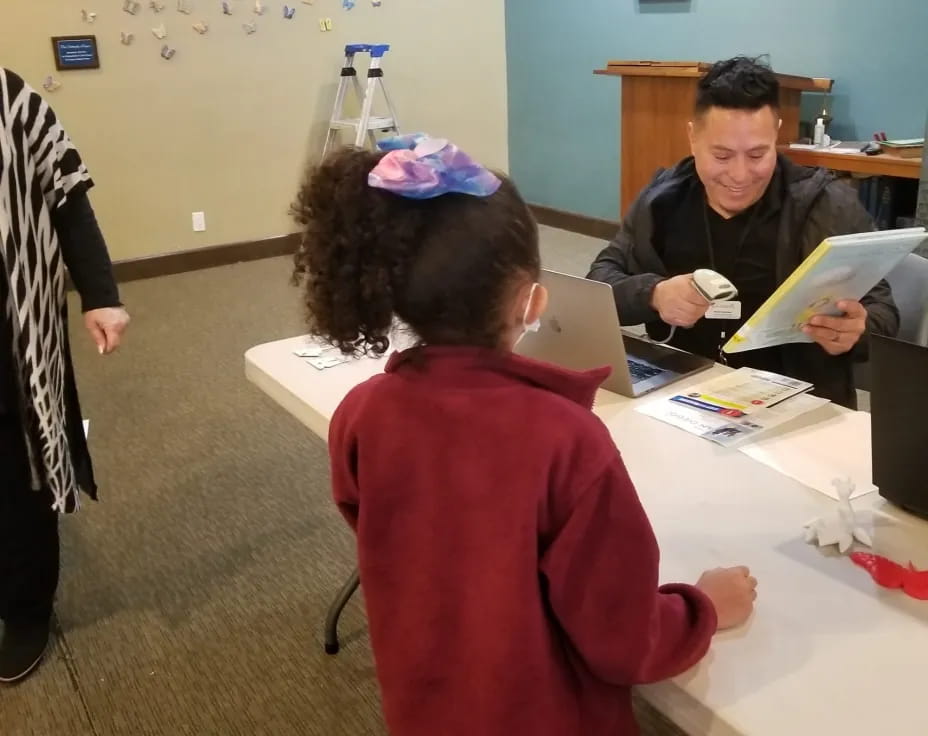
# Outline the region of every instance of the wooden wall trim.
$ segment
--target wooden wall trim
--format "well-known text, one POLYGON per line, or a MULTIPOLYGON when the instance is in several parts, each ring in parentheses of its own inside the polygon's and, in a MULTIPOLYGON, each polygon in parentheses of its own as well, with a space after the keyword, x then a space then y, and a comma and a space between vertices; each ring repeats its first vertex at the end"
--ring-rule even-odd
POLYGON ((248 241, 187 250, 140 258, 115 261, 113 265, 115 276, 118 282, 124 282, 174 274, 278 256, 291 255, 296 251, 299 241, 297 233, 254 241, 248 241))
MULTIPOLYGON (((175 274, 273 257, 292 255, 298 247, 299 234, 293 233, 288 235, 180 251, 139 258, 114 261, 113 267, 116 278, 119 283, 175 274)), ((611 240, 619 229, 618 222, 566 211, 540 205, 530 205, 531 210, 539 223, 545 225, 605 240, 611 240)))
POLYGON ((612 240, 618 232, 619 222, 566 211, 531 203, 530 208, 539 224, 557 228, 584 235, 605 240, 612 240))

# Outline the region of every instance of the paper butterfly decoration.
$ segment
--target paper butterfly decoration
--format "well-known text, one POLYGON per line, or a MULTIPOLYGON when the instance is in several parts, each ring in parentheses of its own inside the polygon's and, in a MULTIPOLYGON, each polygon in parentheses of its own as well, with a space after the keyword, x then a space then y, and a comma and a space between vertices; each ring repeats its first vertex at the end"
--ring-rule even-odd
POLYGON ((123 5, 123 10, 128 13, 132 15, 136 15, 141 7, 141 3, 135 0, 124 0, 123 5))
POLYGON ((250 35, 254 34, 257 30, 257 23, 253 21, 249 23, 243 24, 243 28, 246 34, 250 35))
POLYGON ((83 9, 82 8, 81 13, 83 22, 92 24, 96 21, 97 13, 88 11, 83 9))
POLYGON ((382 0, 372 0, 372 5, 375 7, 381 7, 382 5, 382 0))
POLYGON ((160 13, 164 11, 165 7, 164 3, 160 2, 157 0, 150 0, 149 7, 156 13, 160 13))
POLYGON ((352 10, 355 6, 355 0, 343 0, 342 3, 343 9, 348 10, 352 10))
POLYGON ((61 87, 61 83, 59 82, 51 76, 48 76, 43 83, 43 87, 46 91, 51 92, 55 92, 61 87))
POLYGON ((134 34, 130 32, 122 31, 120 35, 122 45, 128 46, 132 44, 135 38, 134 34))
POLYGON ((295 12, 295 8, 291 8, 289 5, 284 5, 283 11, 283 15, 285 19, 293 19, 295 12))
POLYGON ((200 35, 204 35, 208 32, 209 28, 208 24, 204 21, 200 21, 192 26, 195 31, 200 35))
POLYGON ((172 48, 165 44, 161 50, 161 56, 166 60, 171 60, 176 53, 176 49, 172 48))
POLYGON ((228 15, 232 15, 232 10, 230 4, 227 0, 223 0, 221 4, 223 14, 228 15))
POLYGON ((165 25, 161 23, 161 25, 152 29, 152 33, 157 39, 162 40, 167 37, 167 31, 165 25))
POLYGON ((189 0, 178 0, 177 5, 177 12, 188 15, 192 13, 192 8, 189 0))
POLYGON ((255 0, 254 10, 253 12, 257 15, 262 16, 266 11, 266 5, 260 0, 255 0))

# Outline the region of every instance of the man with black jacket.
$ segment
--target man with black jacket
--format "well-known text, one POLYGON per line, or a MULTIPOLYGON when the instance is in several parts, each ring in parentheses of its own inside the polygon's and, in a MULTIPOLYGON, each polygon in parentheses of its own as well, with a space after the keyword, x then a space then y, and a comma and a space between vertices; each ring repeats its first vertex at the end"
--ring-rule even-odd
POLYGON ((689 135, 693 156, 658 174, 630 206, 617 236, 592 263, 589 278, 612 284, 622 324, 644 323, 653 339, 666 339, 675 327, 670 345, 739 366, 770 370, 813 383, 817 394, 850 408, 857 407, 852 372, 853 362, 867 359, 868 334, 895 335, 900 320, 887 283, 881 282, 861 300, 841 303, 842 317, 815 316, 804 330, 814 341, 721 356, 720 348, 822 240, 829 236, 873 230, 872 221, 852 189, 825 170, 799 167, 777 153, 779 84, 771 69, 755 60, 740 57, 716 63, 699 84, 689 135), (692 272, 707 267, 729 278, 738 289, 742 316, 737 319, 706 319, 708 304, 692 285, 692 272))

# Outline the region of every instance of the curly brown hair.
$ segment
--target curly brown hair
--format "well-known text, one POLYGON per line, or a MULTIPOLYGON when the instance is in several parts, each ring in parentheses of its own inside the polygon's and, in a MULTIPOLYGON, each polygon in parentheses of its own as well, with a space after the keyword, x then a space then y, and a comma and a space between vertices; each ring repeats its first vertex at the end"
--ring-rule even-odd
POLYGON ((409 199, 368 186, 368 175, 384 154, 349 147, 336 152, 308 172, 291 211, 303 229, 301 243, 295 257, 294 283, 303 289, 310 333, 326 340, 347 354, 384 353, 389 348, 389 335, 396 317, 411 328, 423 344, 498 346, 507 327, 504 308, 513 289, 526 279, 537 280, 540 270, 537 223, 512 182, 502 174, 500 188, 490 197, 449 194, 429 200, 409 199))

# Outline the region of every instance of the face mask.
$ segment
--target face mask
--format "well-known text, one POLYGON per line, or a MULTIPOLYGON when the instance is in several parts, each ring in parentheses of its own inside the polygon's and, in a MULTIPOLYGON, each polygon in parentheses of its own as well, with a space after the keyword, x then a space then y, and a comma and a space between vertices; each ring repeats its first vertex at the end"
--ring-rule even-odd
POLYGON ((523 324, 523 329, 518 339, 516 340, 515 345, 518 345, 528 332, 533 332, 537 333, 541 327, 541 322, 540 317, 534 321, 530 323, 527 322, 529 312, 531 308, 534 294, 537 287, 538 287, 538 283, 533 283, 531 288, 522 320, 523 324))

